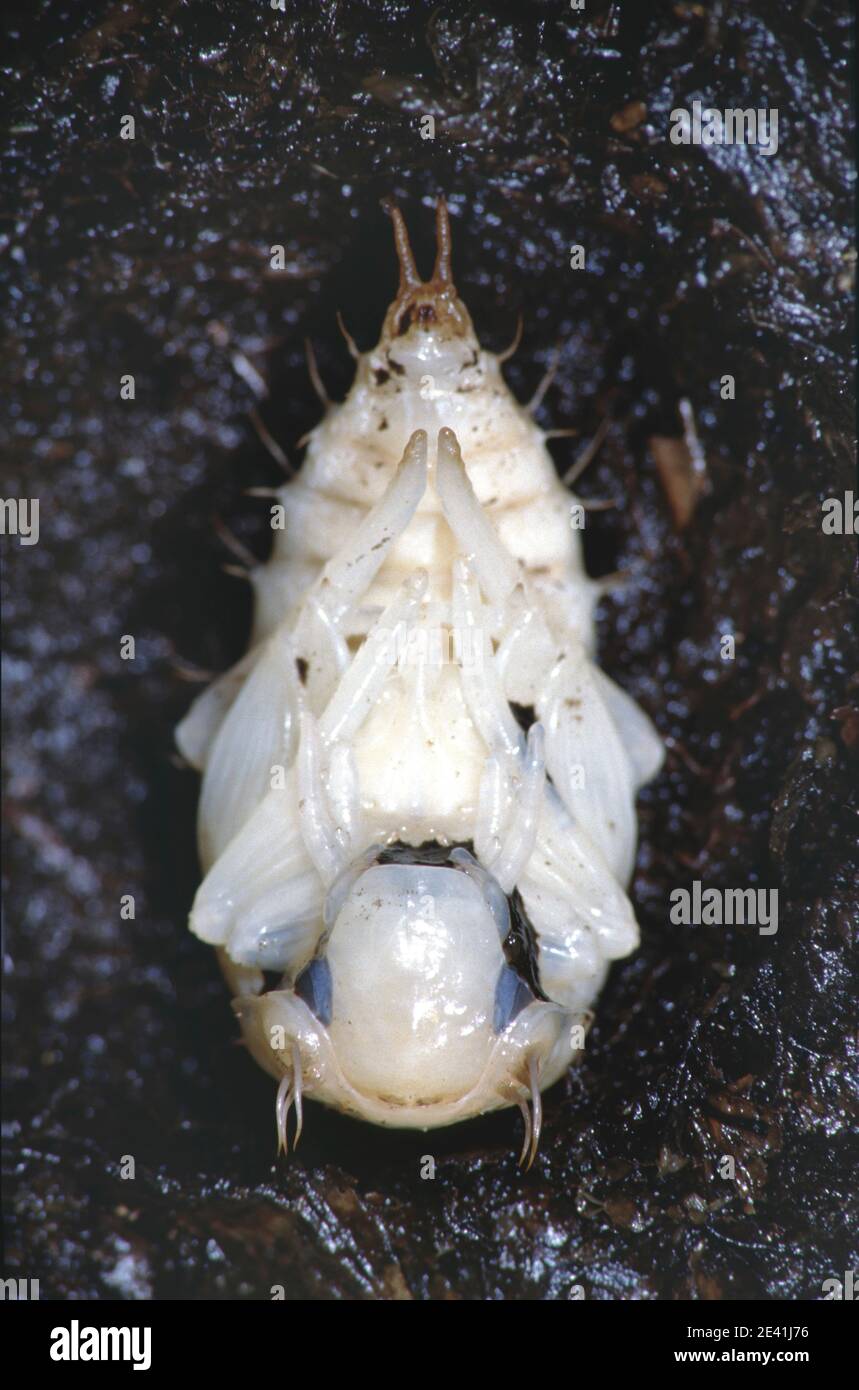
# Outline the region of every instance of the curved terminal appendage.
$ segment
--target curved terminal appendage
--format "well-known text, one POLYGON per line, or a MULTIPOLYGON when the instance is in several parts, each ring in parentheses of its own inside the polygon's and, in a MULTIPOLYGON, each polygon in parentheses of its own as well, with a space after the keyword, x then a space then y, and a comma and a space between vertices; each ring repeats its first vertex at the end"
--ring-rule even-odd
POLYGON ((519 1159, 519 1165, 526 1173, 532 1166, 538 1151, 542 1127, 542 1098, 539 1082, 539 1063, 537 1057, 532 1053, 528 1060, 529 1094, 518 1098, 518 1104, 524 1120, 524 1137, 519 1159), (529 1111, 529 1098, 531 1106, 529 1111))
POLYGON ((293 1141, 293 1152, 297 1149, 303 1128, 303 1100, 301 1055, 299 1045, 293 1040, 291 1049, 292 1055, 292 1067, 290 1071, 285 1072, 279 1083, 276 1100, 277 1153, 288 1153, 289 1149, 287 1128, 289 1112, 294 1102, 296 1114, 296 1130, 293 1141))

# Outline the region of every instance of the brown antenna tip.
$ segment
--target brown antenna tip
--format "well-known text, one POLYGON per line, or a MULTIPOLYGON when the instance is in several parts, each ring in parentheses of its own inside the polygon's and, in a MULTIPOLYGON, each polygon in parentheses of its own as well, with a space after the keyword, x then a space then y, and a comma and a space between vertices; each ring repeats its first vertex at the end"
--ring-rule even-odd
POLYGON ((419 286, 422 282, 416 267, 405 223, 399 208, 394 203, 388 203, 386 209, 393 221, 395 244, 400 272, 399 295, 401 296, 408 290, 419 286))
POLYGON ((433 274, 433 281, 444 284, 452 283, 451 268, 451 231, 448 211, 445 199, 441 194, 437 200, 436 215, 436 227, 437 249, 436 259, 433 274))

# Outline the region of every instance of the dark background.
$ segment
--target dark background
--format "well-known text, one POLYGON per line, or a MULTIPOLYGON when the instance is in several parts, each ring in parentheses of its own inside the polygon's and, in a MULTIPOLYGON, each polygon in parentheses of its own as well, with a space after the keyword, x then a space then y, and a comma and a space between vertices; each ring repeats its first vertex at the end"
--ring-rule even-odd
POLYGON ((820 501, 853 485, 850 19, 845 5, 589 3, 583 15, 563 4, 287 3, 64 4, 53 1, 6 11, 4 276, 11 294, 2 362, 9 432, 2 495, 41 498, 41 541, 27 548, 4 536, 6 846, 4 1274, 40 1279, 42 1298, 264 1298, 275 1283, 297 1298, 565 1299, 575 1282, 593 1299, 821 1298, 821 1282, 856 1264, 855 989, 848 958, 857 923, 857 754, 859 746, 854 539, 821 534, 820 501), (272 386, 259 414, 289 455, 320 414, 304 367, 303 336, 311 335, 331 394, 343 395, 352 369, 333 317, 339 307, 362 348, 373 342, 396 281, 385 195, 400 200, 425 272, 431 264, 433 199, 443 191, 452 210, 455 276, 486 346, 501 349, 524 311, 525 337, 507 379, 527 399, 559 342, 561 368, 538 418, 582 433, 552 446, 563 469, 607 415, 612 428, 580 491, 621 504, 589 517, 586 542, 592 573, 630 569, 630 582, 600 607, 600 661, 647 709, 670 746, 665 773, 640 798, 641 848, 632 892, 644 933, 641 952, 613 969, 581 1067, 547 1097, 543 1150, 527 1177, 515 1167, 522 1122, 511 1112, 426 1137, 380 1132, 310 1106, 299 1155, 276 1165, 272 1084, 242 1052, 214 955, 185 929, 195 884, 195 776, 172 764, 172 731, 197 688, 179 678, 176 661, 221 671, 243 651, 249 614, 248 586, 224 574, 218 516, 262 556, 269 538, 265 508, 242 493, 280 476, 247 417, 254 398, 230 360, 240 350, 272 386), (707 886, 779 888, 779 934, 670 925, 667 894, 697 878, 707 886), (670 145, 669 111, 697 97, 718 106, 778 107, 780 150, 670 145), (707 458, 709 487, 685 530, 675 523, 656 464, 688 397, 707 458), (738 633, 736 661, 719 659, 722 633, 738 633), (270 271, 269 247, 285 245, 288 271, 270 271), (588 270, 569 270, 571 244, 586 246, 588 270), (135 894, 137 920, 120 922, 119 897, 135 894), (418 138, 421 114, 436 115, 436 141, 418 138), (135 374, 136 400, 119 400, 119 376, 135 374), (120 635, 136 636, 136 661, 119 660, 120 635), (737 400, 720 401, 722 374, 736 375, 737 400), (135 115, 136 140, 119 140, 121 115, 135 115), (736 1156, 735 1181, 718 1176, 720 1155, 736 1156), (436 1179, 419 1178, 421 1154, 436 1156, 436 1179), (121 1156, 136 1158, 136 1179, 120 1180, 121 1156))

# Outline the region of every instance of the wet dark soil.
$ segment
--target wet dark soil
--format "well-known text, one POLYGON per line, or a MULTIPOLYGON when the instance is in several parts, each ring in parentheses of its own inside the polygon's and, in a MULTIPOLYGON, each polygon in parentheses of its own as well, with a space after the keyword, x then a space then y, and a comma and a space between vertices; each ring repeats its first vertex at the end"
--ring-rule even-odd
POLYGON ((592 1299, 810 1299, 857 1261, 855 973, 859 732, 855 537, 822 532, 821 505, 854 485, 852 172, 847 5, 588 4, 321 3, 63 3, 8 8, 4 52, 6 339, 4 497, 40 498, 39 544, 0 537, 5 577, 5 1275, 39 1278, 43 1298, 268 1298, 274 1284, 296 1299, 565 1299, 576 1284, 592 1299), (221 671, 244 649, 250 600, 212 523, 219 518, 262 555, 267 517, 244 489, 277 482, 278 469, 253 426, 249 363, 271 386, 258 415, 295 464, 298 438, 319 418, 302 347, 310 335, 331 394, 343 394, 352 366, 334 322, 337 308, 362 347, 373 341, 396 281, 384 197, 400 201, 427 271, 436 193, 450 201, 457 282, 486 344, 500 350, 524 313, 525 334, 508 379, 526 399, 558 344, 561 364, 539 418, 581 432, 554 445, 561 470, 610 421, 581 493, 619 505, 589 514, 585 540, 593 573, 629 572, 600 610, 601 662, 647 708, 670 746, 665 773, 640 798, 641 846, 633 889, 644 945, 609 978, 582 1066, 547 1097, 543 1151, 527 1177, 515 1167, 521 1123, 513 1113, 427 1136, 389 1135, 311 1107, 299 1156, 276 1165, 271 1084, 242 1052, 214 956, 185 929, 195 883, 195 777, 171 762, 171 732, 194 693, 176 663, 221 671), (671 144, 670 112, 697 99, 713 106, 779 109, 779 150, 671 144), (778 889, 778 931, 671 924, 668 894, 697 880, 709 887, 778 889), (706 461, 705 488, 689 488, 693 442, 682 437, 685 399, 706 461), (122 636, 135 637, 135 660, 121 659, 122 636), (572 246, 585 248, 585 269, 570 269, 572 246))

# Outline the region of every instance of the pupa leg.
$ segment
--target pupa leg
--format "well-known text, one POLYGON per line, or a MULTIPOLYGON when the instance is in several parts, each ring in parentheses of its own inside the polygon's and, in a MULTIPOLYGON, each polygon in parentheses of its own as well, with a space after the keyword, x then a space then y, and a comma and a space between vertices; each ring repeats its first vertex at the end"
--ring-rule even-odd
POLYGON ((495 657, 495 662, 499 680, 507 699, 523 705, 535 705, 538 693, 557 656, 557 643, 550 633, 542 607, 526 589, 520 580, 508 598, 499 627, 501 638, 495 657))
POLYGON ((427 574, 418 570, 401 587, 394 599, 371 630, 344 673, 320 720, 320 734, 327 743, 349 740, 357 730, 376 701, 391 668, 396 662, 396 637, 418 611, 427 587, 427 574))
POLYGON ((354 847, 360 840, 360 818, 361 814, 359 781, 354 756, 350 745, 342 742, 336 742, 331 747, 329 755, 328 794, 335 824, 342 829, 347 839, 354 847))
POLYGON ((353 760, 349 751, 351 740, 374 705, 396 659, 395 633, 418 611, 427 585, 427 575, 421 571, 409 578, 369 634, 343 674, 318 724, 309 712, 302 716, 302 730, 297 763, 301 828, 306 847, 326 886, 330 885, 346 865, 351 848, 350 832, 357 829, 360 803, 353 760), (325 793, 323 761, 327 756, 332 794, 325 793))
POLYGON ((312 954, 321 927, 324 899, 322 883, 305 846, 299 827, 297 777, 291 770, 282 786, 273 787, 212 865, 195 895, 189 922, 193 933, 210 944, 225 948, 232 962, 245 966, 284 971, 296 968, 312 954))
POLYGON ((452 589, 452 606, 454 625, 460 636, 460 647, 464 648, 467 634, 471 639, 472 659, 461 661, 461 676, 463 692, 471 717, 488 748, 493 751, 500 750, 512 757, 518 756, 523 744, 523 737, 502 689, 488 632, 488 616, 480 598, 469 564, 461 558, 454 563, 452 589))
POLYGON ((471 557, 480 584, 489 601, 501 605, 519 580, 519 567, 499 538, 489 518, 479 503, 468 478, 456 434, 446 427, 439 432, 437 452, 436 485, 447 522, 455 536, 462 554, 471 557))
POLYGON ((587 1007, 602 982, 609 961, 625 956, 638 945, 639 934, 631 904, 583 821, 571 817, 553 788, 546 788, 535 849, 516 885, 535 933, 541 987, 549 999, 576 1013, 587 1007))
POLYGON ((348 865, 350 846, 345 832, 335 824, 323 780, 323 749, 317 722, 310 712, 304 712, 301 717, 297 768, 299 803, 299 821, 303 840, 308 853, 324 885, 327 889, 348 865))
POLYGON ((512 795, 511 780, 507 771, 511 760, 493 753, 487 760, 481 778, 477 813, 473 835, 474 849, 481 863, 490 864, 500 853, 503 832, 508 817, 512 795))
MULTIPOLYGON (((344 602, 344 589, 338 578, 339 571, 345 574, 350 585, 355 586, 364 563, 356 560, 356 549, 351 542, 339 552, 325 569, 305 600, 296 629, 295 643, 305 665, 304 679, 309 707, 317 711, 325 706, 337 689, 337 684, 350 662, 350 653, 341 629, 342 619, 360 590, 356 587, 348 602, 344 602)), ((385 519, 378 517, 364 543, 371 556, 374 551, 373 570, 385 548, 381 537, 384 533, 385 519)), ((386 507, 397 482, 396 478, 378 507, 386 507)), ((373 521, 374 511, 365 519, 364 526, 373 521)))
POLYGON ((425 431, 418 430, 413 433, 406 447, 398 470, 383 496, 357 528, 353 536, 323 568, 320 586, 324 591, 324 601, 333 621, 338 624, 359 595, 366 591, 388 554, 391 547, 409 523, 424 493, 426 486, 427 443, 425 431))
POLYGON ((323 580, 319 588, 312 590, 305 600, 293 642, 302 661, 302 681, 308 707, 317 710, 325 705, 350 661, 350 654, 347 642, 331 615, 327 592, 327 583, 323 580))
POLYGON ((498 853, 487 867, 506 894, 512 892, 532 855, 536 841, 545 781, 544 735, 542 725, 534 724, 529 731, 527 748, 518 789, 498 853))

